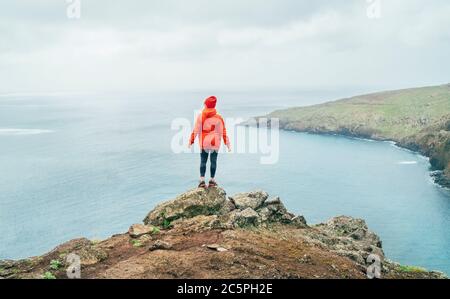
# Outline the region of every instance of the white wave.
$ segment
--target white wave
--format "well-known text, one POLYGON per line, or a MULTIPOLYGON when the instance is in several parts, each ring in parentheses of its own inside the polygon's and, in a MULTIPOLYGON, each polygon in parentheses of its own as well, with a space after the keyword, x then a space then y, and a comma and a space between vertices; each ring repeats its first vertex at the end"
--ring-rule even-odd
POLYGON ((399 161, 401 162, 397 162, 397 164, 404 165, 411 165, 418 164, 418 162, 416 161, 399 161))
POLYGON ((398 148, 402 148, 398 146, 396 142, 388 140, 386 141, 382 141, 384 142, 391 145, 392 146, 398 148))
POLYGON ((54 132, 52 130, 36 129, 25 129, 7 128, 3 128, 5 129, 0 128, 0 136, 8 136, 27 135, 36 135, 50 133, 54 132))
POLYGON ((57 92, 32 92, 28 93, 24 92, 18 93, 10 93, 0 94, 0 98, 19 98, 38 97, 50 97, 71 96, 76 96, 93 95, 97 95, 96 93, 90 92, 61 92, 55 91, 57 92))

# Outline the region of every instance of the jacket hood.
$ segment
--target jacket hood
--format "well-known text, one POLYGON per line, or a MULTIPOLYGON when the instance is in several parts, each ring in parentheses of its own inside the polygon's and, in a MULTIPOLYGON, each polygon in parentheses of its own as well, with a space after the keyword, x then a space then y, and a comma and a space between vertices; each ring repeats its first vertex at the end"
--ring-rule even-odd
POLYGON ((212 117, 216 115, 217 113, 216 109, 212 108, 205 108, 202 113, 203 117, 203 119, 211 118, 212 117))

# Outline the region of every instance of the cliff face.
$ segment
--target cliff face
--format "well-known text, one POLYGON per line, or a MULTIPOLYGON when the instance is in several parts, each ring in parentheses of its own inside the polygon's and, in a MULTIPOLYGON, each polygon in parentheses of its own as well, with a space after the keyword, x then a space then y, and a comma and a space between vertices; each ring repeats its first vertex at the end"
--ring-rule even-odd
POLYGON ((132 225, 127 233, 116 235, 103 241, 96 242, 85 239, 73 240, 59 246, 47 254, 20 261, 0 261, 0 278, 66 278, 66 270, 69 265, 67 258, 72 253, 80 257, 82 278, 292 278, 342 278, 359 279, 366 278, 367 256, 376 254, 382 262, 382 278, 444 278, 442 274, 411 267, 400 266, 385 259, 380 238, 369 230, 363 220, 340 216, 320 225, 308 226, 304 218, 288 212, 279 198, 269 198, 268 194, 262 191, 238 194, 227 198, 225 191, 219 188, 197 189, 189 191, 172 200, 162 203, 149 213, 142 224, 132 225))
POLYGON ((322 134, 337 134, 354 137, 367 138, 377 140, 388 140, 397 142, 401 146, 419 152, 429 157, 433 170, 438 171, 434 174, 437 183, 450 188, 450 85, 439 86, 384 92, 360 96, 308 107, 292 108, 273 112, 268 117, 280 118, 281 129, 322 134))
POLYGON ((416 151, 430 158, 430 163, 435 171, 432 175, 435 179, 436 183, 447 188, 450 188, 450 120, 443 124, 437 125, 431 128, 428 128, 413 136, 406 137, 398 141, 398 144, 403 147, 416 151))

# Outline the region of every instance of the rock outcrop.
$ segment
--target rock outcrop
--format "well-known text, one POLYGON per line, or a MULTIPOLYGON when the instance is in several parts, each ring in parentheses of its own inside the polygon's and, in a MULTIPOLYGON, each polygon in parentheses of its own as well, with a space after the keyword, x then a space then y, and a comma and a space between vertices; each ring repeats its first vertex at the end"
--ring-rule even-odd
POLYGON ((208 193, 205 189, 199 188, 184 193, 172 200, 170 200, 159 205, 147 215, 144 221, 145 224, 160 225, 165 225, 178 219, 191 218, 201 215, 218 215, 226 213, 225 209, 227 205, 226 194, 224 190, 219 188, 209 189, 208 193))
POLYGON ((156 227, 148 225, 138 224, 133 224, 129 229, 128 233, 131 237, 136 238, 138 238, 144 235, 147 235, 152 233, 159 229, 156 228, 156 227))
POLYGON ((370 231, 363 220, 343 216, 334 218, 323 224, 308 226, 304 218, 290 213, 278 197, 270 198, 266 192, 260 191, 238 194, 228 197, 223 189, 219 188, 191 190, 154 208, 144 219, 144 224, 133 224, 127 233, 113 236, 105 240, 96 242, 85 239, 79 239, 64 243, 45 255, 18 261, 0 261, 0 278, 66 278, 73 259, 67 259, 74 255, 80 258, 82 278, 271 278, 366 278, 367 262, 368 255, 376 255, 382 263, 382 278, 445 278, 440 272, 429 272, 419 268, 398 265, 385 259, 381 241, 377 235, 370 231))
POLYGON ((364 220, 343 216, 330 219, 327 223, 315 225, 312 230, 305 233, 311 242, 318 244, 323 247, 340 255, 347 257, 351 259, 360 265, 365 265, 369 255, 376 254, 382 261, 384 258, 384 253, 382 249, 382 243, 379 237, 374 233, 369 230, 364 220))
MULTIPOLYGON (((204 229, 226 229, 256 227, 268 227, 272 225, 288 225, 298 228, 308 228, 307 223, 303 216, 297 216, 287 211, 279 197, 270 198, 265 191, 257 191, 236 194, 227 198, 225 191, 219 187, 211 189, 196 189, 183 194, 173 200, 168 201, 158 206, 148 214, 144 221, 146 225, 184 225, 193 221, 197 224, 201 224, 197 231, 204 229)), ((382 243, 378 236, 369 230, 364 220, 342 216, 334 218, 323 224, 316 225, 305 231, 305 236, 310 242, 349 258, 361 265, 365 265, 367 258, 370 254, 376 254, 384 260, 384 253, 382 249, 382 243)))
POLYGON ((279 198, 269 199, 269 195, 263 191, 258 191, 246 193, 241 193, 228 198, 224 190, 220 188, 213 188, 205 189, 199 188, 183 194, 172 200, 166 202, 159 205, 147 215, 143 222, 147 225, 160 225, 169 226, 175 221, 180 221, 198 216, 209 216, 208 218, 204 218, 203 221, 209 221, 208 224, 211 228, 234 228, 252 226, 256 227, 269 225, 275 223, 281 223, 298 227, 306 227, 306 220, 302 217, 289 213, 279 198))

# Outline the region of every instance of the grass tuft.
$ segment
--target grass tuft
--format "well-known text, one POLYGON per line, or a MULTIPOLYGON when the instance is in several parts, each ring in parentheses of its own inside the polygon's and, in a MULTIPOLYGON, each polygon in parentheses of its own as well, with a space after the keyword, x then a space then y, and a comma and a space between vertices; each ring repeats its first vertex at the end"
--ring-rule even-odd
POLYGON ((48 271, 46 272, 45 272, 42 278, 45 279, 51 280, 56 279, 56 276, 50 272, 48 271))

